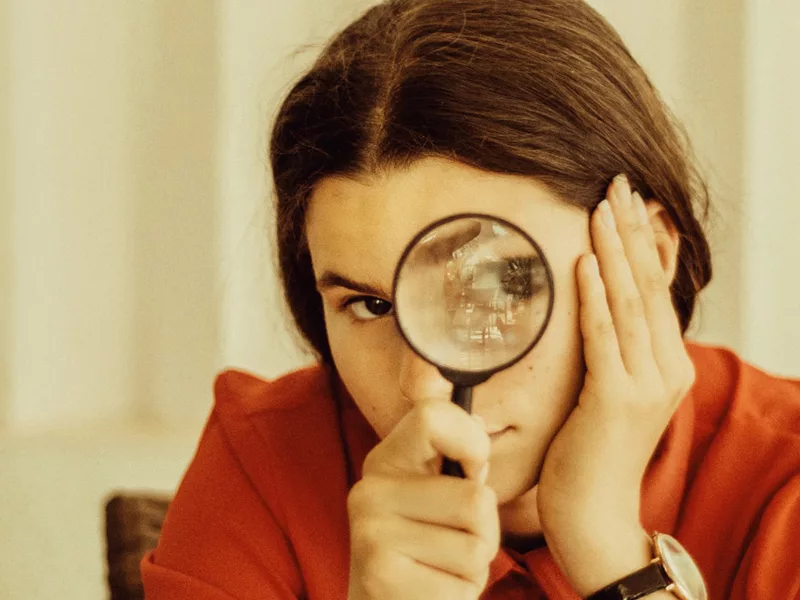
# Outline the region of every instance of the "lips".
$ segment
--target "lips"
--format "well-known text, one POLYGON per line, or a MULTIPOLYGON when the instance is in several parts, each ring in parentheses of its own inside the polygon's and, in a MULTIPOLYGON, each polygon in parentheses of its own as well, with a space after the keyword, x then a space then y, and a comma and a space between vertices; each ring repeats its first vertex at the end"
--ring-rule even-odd
POLYGON ((491 429, 491 428, 487 430, 487 434, 493 439, 511 430, 511 427, 503 427, 501 428, 497 428, 491 429))

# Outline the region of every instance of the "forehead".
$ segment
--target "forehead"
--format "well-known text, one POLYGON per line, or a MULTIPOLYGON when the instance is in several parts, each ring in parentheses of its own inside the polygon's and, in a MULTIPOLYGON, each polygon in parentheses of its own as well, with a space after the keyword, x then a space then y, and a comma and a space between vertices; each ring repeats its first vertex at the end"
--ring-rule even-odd
POLYGON ((547 188, 531 178, 485 172, 447 159, 427 158, 414 163, 407 169, 390 171, 379 176, 356 179, 340 177, 327 177, 317 185, 311 198, 306 224, 308 240, 316 275, 326 270, 332 270, 352 278, 389 285, 396 265, 406 245, 424 227, 436 220, 462 212, 488 213, 505 219, 517 225, 537 241, 551 260, 568 249, 570 244, 585 245, 585 215, 583 211, 565 203, 550 193, 547 188))

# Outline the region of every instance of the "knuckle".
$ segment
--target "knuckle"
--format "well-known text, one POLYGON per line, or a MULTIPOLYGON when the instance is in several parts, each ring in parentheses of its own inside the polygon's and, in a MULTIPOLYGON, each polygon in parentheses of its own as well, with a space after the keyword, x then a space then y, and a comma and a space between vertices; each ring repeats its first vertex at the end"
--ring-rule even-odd
POLYGON ((362 512, 367 500, 367 495, 364 489, 366 485, 365 479, 363 479, 355 484, 348 494, 346 502, 348 513, 351 517, 362 512))
POLYGON ((662 270, 654 270, 643 277, 642 287, 644 292, 649 295, 654 295, 663 293, 667 290, 666 278, 662 270))
POLYGON ((497 517, 497 496, 495 491, 490 487, 486 485, 480 485, 480 500, 479 500, 483 514, 492 517, 497 517))
POLYGON ((409 580, 409 564, 412 559, 402 556, 396 552, 382 551, 377 555, 378 557, 374 564, 375 569, 381 572, 375 576, 379 577, 384 586, 395 593, 409 580))
POLYGON ((457 517, 459 524, 473 531, 479 520, 480 500, 480 495, 478 491, 478 485, 470 481, 465 481, 464 491, 461 495, 461 499, 457 507, 457 517))
POLYGON ((367 454, 362 464, 362 473, 366 476, 379 470, 381 459, 380 454, 381 448, 381 444, 378 444, 371 450, 367 454))
POLYGON ((471 579, 478 582, 487 566, 494 557, 495 553, 488 542, 476 536, 472 536, 464 546, 462 558, 465 569, 471 579))
POLYGON ((365 477, 370 475, 372 473, 376 472, 377 468, 378 462, 375 457, 374 450, 369 452, 362 463, 362 472, 365 477))
POLYGON ((489 460, 491 452, 491 442, 489 436, 486 432, 482 431, 475 439, 475 443, 471 445, 470 450, 474 459, 478 462, 484 462, 489 460))
POLYGON ((480 522, 481 515, 484 509, 484 504, 483 493, 480 488, 484 486, 473 481, 465 480, 460 500, 458 504, 458 521, 473 532, 480 522))
POLYGON ((591 326, 594 335, 600 339, 610 339, 616 334, 612 319, 605 317, 595 319, 591 326))
POLYGON ((401 584, 408 579, 407 568, 389 553, 384 551, 376 551, 368 557, 366 564, 362 564, 362 572, 360 578, 360 586, 367 593, 367 597, 376 598, 391 598, 401 584))
POLYGON ((443 589, 437 590, 441 593, 437 595, 429 595, 423 597, 434 597, 443 600, 478 600, 482 590, 478 588, 478 584, 472 580, 466 579, 457 579, 452 583, 449 584, 446 590, 443 589))
POLYGON ((438 403, 428 402, 419 406, 419 408, 415 413, 415 424, 423 435, 429 437, 435 429, 437 424, 442 418, 441 409, 438 403))
POLYGON ((629 222, 629 226, 632 233, 637 236, 643 236, 646 240, 649 236, 646 235, 651 226, 648 222, 643 223, 639 221, 638 216, 629 222))
POLYGON ((372 476, 364 477, 354 485, 348 494, 346 502, 348 513, 351 517, 365 513, 369 513, 380 497, 382 485, 379 478, 372 476))
POLYGON ((495 531, 499 527, 492 527, 498 519, 496 493, 489 487, 476 482, 468 481, 458 507, 459 512, 458 520, 464 527, 473 532, 478 533, 486 537, 486 543, 499 545, 499 531, 495 531))
POLYGON ((625 314, 629 318, 638 318, 643 316, 644 312, 643 302, 641 296, 637 294, 635 294, 622 299, 622 308, 625 314))
POLYGON ((361 555, 370 556, 377 556, 384 540, 385 534, 380 520, 373 517, 362 517, 351 522, 351 533, 352 545, 354 549, 358 549, 361 555))

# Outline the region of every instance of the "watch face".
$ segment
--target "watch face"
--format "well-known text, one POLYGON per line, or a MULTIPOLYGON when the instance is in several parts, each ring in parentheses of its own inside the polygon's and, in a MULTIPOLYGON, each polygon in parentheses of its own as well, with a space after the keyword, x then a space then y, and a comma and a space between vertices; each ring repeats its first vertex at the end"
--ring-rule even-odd
POLYGON ((669 535, 659 534, 655 539, 658 553, 661 557, 664 568, 678 589, 679 595, 687 600, 707 600, 707 593, 702 575, 692 559, 679 542, 669 535))

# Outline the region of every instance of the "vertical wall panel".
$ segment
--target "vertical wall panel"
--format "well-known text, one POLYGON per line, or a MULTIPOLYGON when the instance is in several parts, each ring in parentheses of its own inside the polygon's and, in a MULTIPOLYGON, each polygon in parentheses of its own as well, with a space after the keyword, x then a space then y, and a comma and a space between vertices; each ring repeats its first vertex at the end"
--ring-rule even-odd
POLYGON ((711 245, 714 274, 711 284, 700 295, 689 336, 704 342, 723 345, 741 351, 745 324, 743 313, 744 290, 743 259, 743 218, 742 177, 746 167, 744 161, 745 99, 745 0, 711 0, 696 3, 692 0, 643 2, 632 0, 592 0, 591 2, 617 29, 679 120, 685 127, 701 168, 710 186, 712 210, 705 224, 711 245))
POLYGON ((12 299, 11 293, 12 273, 12 214, 13 204, 11 200, 13 185, 11 180, 13 172, 11 167, 12 153, 11 129, 12 125, 11 101, 12 87, 11 72, 12 56, 10 11, 8 3, 0 1, 0 438, 7 425, 10 409, 10 399, 12 395, 11 345, 12 299))
POLYGON ((81 2, 10 2, 13 94, 10 107, 13 186, 11 193, 13 279, 12 286, 11 363, 14 385, 8 416, 17 430, 134 418, 180 423, 188 417, 199 421, 208 411, 217 343, 217 202, 218 61, 215 4, 187 2, 117 4, 88 0, 81 2))
POLYGON ((190 0, 148 3, 153 13, 149 26, 137 28, 133 33, 131 53, 137 58, 130 76, 131 103, 129 184, 133 200, 128 215, 132 241, 134 352, 136 400, 142 418, 152 417, 175 426, 188 419, 194 422, 204 419, 210 407, 215 355, 218 349, 219 258, 217 254, 219 153, 219 85, 220 55, 216 3, 190 0))
POLYGON ((127 183, 128 149, 127 145, 126 76, 130 50, 125 44, 126 21, 130 15, 105 2, 14 2, 7 3, 11 52, 11 167, 12 173, 11 204, 12 305, 10 366, 14 383, 8 416, 11 426, 19 430, 68 425, 113 416, 128 405, 132 390, 130 360, 132 299, 127 209, 132 200, 127 183))
POLYGON ((797 306, 800 295, 800 245, 797 240, 800 229, 800 113, 797 108, 800 104, 800 5, 789 1, 771 3, 758 0, 748 2, 747 56, 746 137, 743 144, 746 158, 745 184, 746 216, 744 231, 746 268, 743 289, 747 327, 743 350, 747 356, 772 370, 800 377, 800 360, 796 348, 800 335, 800 311, 797 306))
POLYGON ((742 175, 745 169, 744 157, 745 105, 745 0, 708 0, 701 2, 682 0, 682 25, 679 36, 673 41, 674 51, 679 58, 676 104, 676 110, 686 126, 703 172, 710 186, 712 209, 706 226, 712 248, 713 280, 701 296, 695 316, 692 336, 703 341, 741 350, 744 325, 743 315, 743 202, 742 175))

